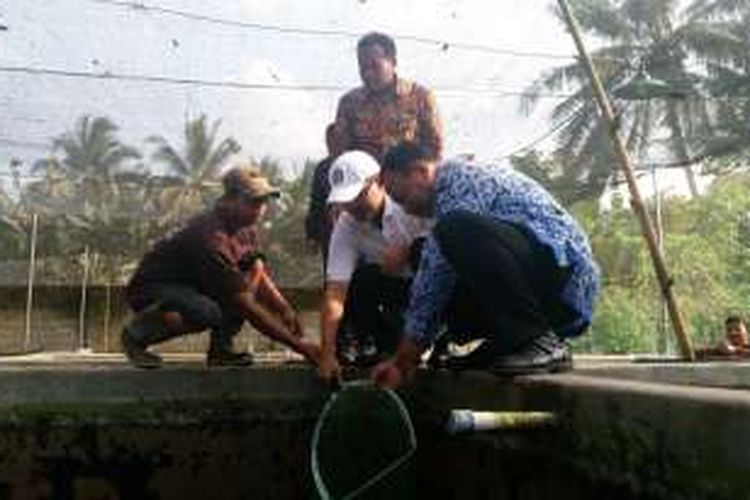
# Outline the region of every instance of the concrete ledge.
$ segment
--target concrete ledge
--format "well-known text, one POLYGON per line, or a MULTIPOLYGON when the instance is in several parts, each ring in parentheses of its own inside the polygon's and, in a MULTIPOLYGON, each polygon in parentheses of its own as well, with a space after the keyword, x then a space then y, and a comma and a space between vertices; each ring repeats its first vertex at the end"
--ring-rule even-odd
POLYGON ((0 394, 0 409, 22 405, 84 404, 89 405, 200 402, 209 405, 216 402, 239 401, 268 404, 305 401, 320 396, 321 390, 313 370, 299 365, 279 366, 262 365, 244 369, 205 369, 199 364, 185 364, 168 367, 157 371, 146 371, 124 367, 116 368, 68 367, 62 371, 49 368, 0 371, 2 390, 0 394))
POLYGON ((750 361, 746 360, 728 360, 705 362, 685 362, 673 360, 667 362, 645 361, 626 364, 609 364, 588 366, 584 364, 578 372, 587 375, 617 379, 634 380, 671 384, 710 387, 719 387, 745 389, 750 388, 750 361))

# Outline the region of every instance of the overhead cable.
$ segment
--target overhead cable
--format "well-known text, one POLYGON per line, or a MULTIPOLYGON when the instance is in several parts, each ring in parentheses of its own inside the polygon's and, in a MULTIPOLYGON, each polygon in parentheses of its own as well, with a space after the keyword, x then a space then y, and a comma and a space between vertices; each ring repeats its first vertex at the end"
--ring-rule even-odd
MULTIPOLYGON (((289 27, 221 18, 179 10, 141 2, 122 0, 89 0, 93 2, 129 8, 137 11, 154 13, 214 24, 281 33, 314 36, 329 36, 353 38, 361 37, 362 33, 344 30, 305 28, 289 27)), ((522 58, 534 58, 575 60, 576 56, 569 54, 558 54, 542 52, 513 50, 478 44, 473 44, 419 36, 394 34, 393 37, 399 40, 411 41, 436 47, 442 50, 457 49, 490 53, 522 58)))
MULTIPOLYGON (((0 73, 92 79, 107 81, 124 81, 184 85, 208 87, 217 87, 247 90, 265 90, 321 92, 342 92, 352 88, 342 85, 262 83, 225 80, 212 80, 154 75, 115 73, 110 71, 97 72, 55 69, 56 68, 16 66, 0 66, 0 73)), ((447 94, 460 94, 487 95, 497 97, 526 96, 532 94, 528 92, 500 90, 490 88, 452 87, 434 88, 435 92, 447 94)), ((572 98, 572 94, 555 93, 533 94, 542 98, 572 98)))

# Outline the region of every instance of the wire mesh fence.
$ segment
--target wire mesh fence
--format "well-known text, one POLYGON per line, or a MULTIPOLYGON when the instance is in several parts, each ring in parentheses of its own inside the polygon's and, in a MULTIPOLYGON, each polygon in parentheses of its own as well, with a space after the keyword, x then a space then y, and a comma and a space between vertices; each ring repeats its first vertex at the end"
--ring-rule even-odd
MULTIPOLYGON (((114 189, 71 180, 65 189, 50 189, 66 185, 42 177, 2 202, 0 217, 0 353, 86 349, 114 353, 120 349, 119 333, 129 313, 122 292, 139 259, 154 242, 180 227, 189 217, 210 207, 217 196, 216 183, 198 189, 167 179, 132 173, 113 176, 114 189), (89 194, 94 188, 107 190, 107 196, 89 194)), ((657 208, 653 197, 648 200, 648 207, 658 218, 662 244, 677 296, 695 345, 715 343, 723 334, 723 318, 732 313, 744 314, 750 292, 750 244, 748 217, 750 206, 750 175, 741 171, 717 178, 706 192, 697 198, 666 197, 657 208)), ((603 286, 593 323, 588 333, 573 343, 578 352, 613 353, 674 353, 671 328, 663 312, 664 307, 639 227, 625 202, 602 205, 600 197, 573 203, 569 207, 589 235, 596 258, 603 272, 603 286)), ((260 227, 263 251, 268 255, 275 279, 305 313, 312 333, 317 329, 316 308, 322 283, 320 254, 305 240, 304 227, 312 165, 292 179, 276 178, 284 194, 260 227)), ((193 335, 167 342, 165 350, 203 351, 206 347, 207 335, 193 335)), ((238 341, 259 351, 276 348, 247 327, 238 341)))

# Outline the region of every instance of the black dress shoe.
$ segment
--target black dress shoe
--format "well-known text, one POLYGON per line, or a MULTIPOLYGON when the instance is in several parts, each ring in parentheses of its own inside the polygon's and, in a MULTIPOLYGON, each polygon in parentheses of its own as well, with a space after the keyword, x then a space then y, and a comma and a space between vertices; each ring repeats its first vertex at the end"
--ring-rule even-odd
POLYGON ((436 347, 430 354, 426 362, 427 367, 432 370, 438 370, 445 369, 449 368, 448 364, 451 357, 447 350, 438 350, 436 347))
POLYGON ((548 332, 531 341, 526 347, 514 353, 495 357, 489 369, 497 375, 515 375, 562 372, 572 370, 572 357, 566 343, 561 340, 552 332, 548 332))
POLYGON ((492 364, 494 360, 497 356, 495 350, 495 343, 490 339, 485 339, 481 344, 469 353, 465 355, 449 355, 443 360, 443 364, 446 369, 459 371, 464 370, 481 370, 488 369, 492 364))
POLYGON ((426 361, 426 364, 429 369, 438 370, 447 368, 447 362, 450 357, 448 334, 443 334, 437 338, 433 345, 432 349, 426 361))

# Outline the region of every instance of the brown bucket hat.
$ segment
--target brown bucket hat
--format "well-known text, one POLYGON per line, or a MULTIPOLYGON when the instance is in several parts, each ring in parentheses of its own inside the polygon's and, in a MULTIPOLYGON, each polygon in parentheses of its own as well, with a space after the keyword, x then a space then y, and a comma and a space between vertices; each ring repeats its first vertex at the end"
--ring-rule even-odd
POLYGON ((248 165, 241 165, 226 172, 222 180, 225 194, 229 196, 240 196, 248 200, 255 200, 280 197, 280 193, 279 189, 271 185, 266 177, 262 174, 258 168, 248 165))

